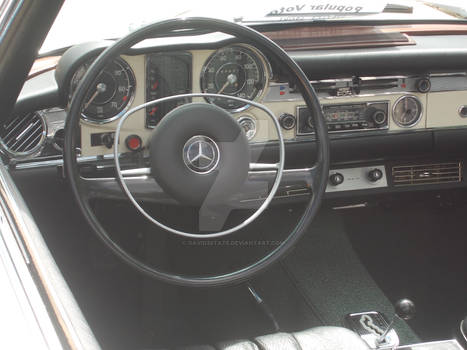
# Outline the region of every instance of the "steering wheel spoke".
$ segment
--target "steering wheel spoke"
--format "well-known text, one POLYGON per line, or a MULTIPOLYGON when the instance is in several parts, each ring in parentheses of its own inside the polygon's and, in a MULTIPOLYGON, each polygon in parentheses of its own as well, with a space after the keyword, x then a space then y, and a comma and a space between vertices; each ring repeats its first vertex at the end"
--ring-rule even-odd
POLYGON ((250 163, 249 167, 250 171, 259 171, 272 170, 276 170, 276 171, 280 169, 280 163, 250 163))
POLYGON ((138 168, 122 170, 121 172, 124 178, 131 177, 143 176, 147 176, 151 175, 151 168, 147 167, 145 168, 138 168))

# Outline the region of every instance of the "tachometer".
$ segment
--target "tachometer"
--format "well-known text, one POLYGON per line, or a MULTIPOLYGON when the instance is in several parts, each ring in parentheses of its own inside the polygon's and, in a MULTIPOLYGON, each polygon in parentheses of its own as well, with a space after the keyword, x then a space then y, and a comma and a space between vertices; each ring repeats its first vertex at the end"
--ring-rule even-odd
MULTIPOLYGON (((134 74, 127 62, 119 58, 110 62, 99 75, 92 85, 86 96, 82 114, 82 118, 89 121, 98 123, 109 122, 118 118, 125 112, 134 96, 135 86, 135 79, 134 74)), ((85 63, 77 69, 71 81, 71 92, 70 99, 80 82, 92 62, 92 60, 85 63)))
MULTIPOLYGON (((253 100, 259 96, 264 89, 267 80, 266 73, 265 62, 257 51, 244 45, 234 45, 216 51, 208 60, 202 70, 201 81, 201 90, 206 93, 213 93, 234 96, 250 100, 253 100)), ((208 98, 208 101, 228 110, 240 110, 248 106, 247 104, 232 100, 224 99, 208 98)))

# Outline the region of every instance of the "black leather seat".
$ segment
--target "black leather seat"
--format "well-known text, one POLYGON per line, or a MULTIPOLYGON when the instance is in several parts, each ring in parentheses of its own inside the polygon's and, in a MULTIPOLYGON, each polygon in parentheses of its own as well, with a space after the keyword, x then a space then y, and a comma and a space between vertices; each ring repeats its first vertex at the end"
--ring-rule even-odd
POLYGON ((308 330, 292 333, 277 333, 269 335, 257 337, 253 341, 247 340, 235 341, 222 343, 215 346, 195 346, 183 348, 183 350, 368 350, 369 348, 365 342, 355 333, 347 329, 338 327, 317 327, 308 330))

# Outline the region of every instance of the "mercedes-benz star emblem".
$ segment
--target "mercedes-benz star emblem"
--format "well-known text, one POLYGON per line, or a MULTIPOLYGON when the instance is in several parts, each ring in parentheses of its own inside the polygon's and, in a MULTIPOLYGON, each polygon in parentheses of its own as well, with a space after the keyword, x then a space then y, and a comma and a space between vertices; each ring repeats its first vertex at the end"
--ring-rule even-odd
POLYGON ((185 144, 183 150, 183 159, 186 166, 195 173, 204 174, 212 172, 217 166, 219 162, 219 149, 217 144, 210 138, 206 136, 197 135, 189 139, 185 144))

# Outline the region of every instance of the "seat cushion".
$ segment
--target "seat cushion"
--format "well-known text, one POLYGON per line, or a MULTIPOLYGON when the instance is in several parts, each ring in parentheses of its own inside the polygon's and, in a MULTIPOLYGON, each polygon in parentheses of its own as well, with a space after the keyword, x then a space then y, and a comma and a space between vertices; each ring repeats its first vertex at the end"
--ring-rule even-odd
POLYGON ((217 348, 223 350, 259 350, 258 346, 254 343, 248 340, 241 340, 237 341, 225 342, 217 345, 217 348))
POLYGON ((307 330, 293 333, 279 333, 258 337, 253 342, 247 341, 232 342, 218 345, 218 348, 222 350, 368 350, 369 348, 365 342, 355 333, 347 329, 339 327, 318 327, 307 330))

